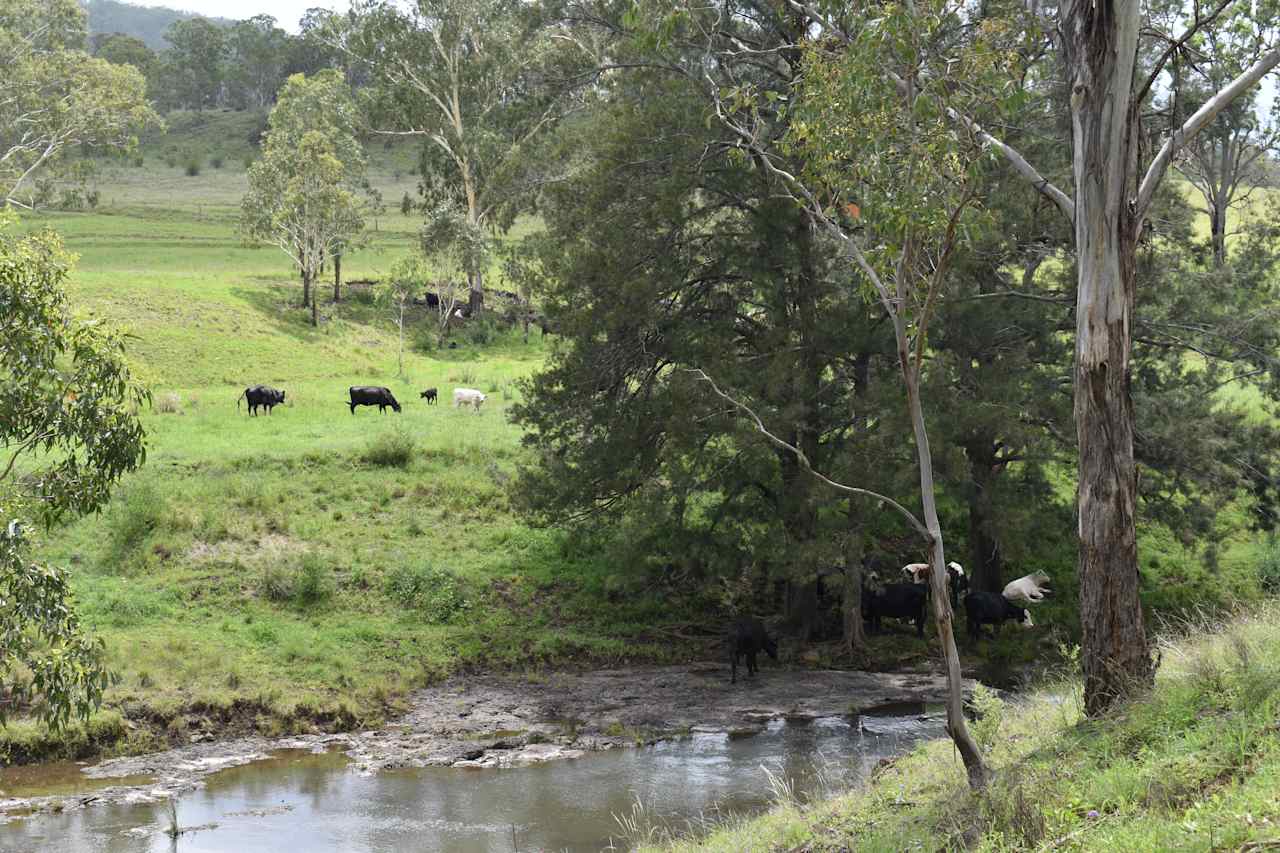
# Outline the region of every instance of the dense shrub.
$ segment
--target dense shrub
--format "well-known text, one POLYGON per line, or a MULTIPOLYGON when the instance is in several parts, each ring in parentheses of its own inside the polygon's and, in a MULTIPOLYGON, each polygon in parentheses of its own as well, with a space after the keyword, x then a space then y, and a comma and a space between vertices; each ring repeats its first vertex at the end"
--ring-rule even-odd
POLYGON ((388 597, 404 607, 420 612, 427 621, 434 623, 448 622, 466 610, 469 605, 458 578, 449 570, 428 565, 398 566, 390 570, 386 576, 384 590, 388 597))
POLYGON ((370 441, 362 456, 363 460, 370 464, 388 467, 406 467, 412 459, 415 449, 415 441, 404 429, 397 429, 379 435, 370 441))
POLYGON ((199 176, 201 169, 201 165, 199 159, 192 158, 187 161, 185 168, 185 174, 190 177, 199 176))

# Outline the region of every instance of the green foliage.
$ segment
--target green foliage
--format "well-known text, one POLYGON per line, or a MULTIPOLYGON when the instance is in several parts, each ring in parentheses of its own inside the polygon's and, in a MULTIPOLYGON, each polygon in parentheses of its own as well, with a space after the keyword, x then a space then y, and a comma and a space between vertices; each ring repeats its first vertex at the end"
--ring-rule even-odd
POLYGON ((54 234, 12 238, 0 217, 0 372, 4 393, 0 399, 0 442, 8 457, 0 475, 0 504, 7 505, 0 551, 0 679, 20 704, 34 702, 34 714, 55 727, 65 724, 73 713, 84 718, 99 704, 109 679, 102 661, 102 645, 84 635, 63 572, 30 562, 19 524, 11 513, 34 499, 34 509, 49 523, 69 512, 83 515, 103 505, 113 484, 144 461, 143 430, 136 413, 149 396, 134 381, 126 363, 122 336, 99 323, 73 320, 63 286, 71 261, 54 234), (27 464, 20 483, 12 479, 19 458, 27 464))
POLYGON ((129 151, 137 144, 136 134, 159 120, 145 98, 145 79, 136 68, 91 56, 84 51, 85 31, 84 12, 74 0, 0 0, 0 66, 5 69, 0 81, 0 200, 18 200, 24 184, 41 170, 55 166, 72 146, 85 150, 129 151))
POLYGON ((189 177, 194 177, 200 174, 201 165, 200 160, 193 158, 187 160, 185 167, 185 174, 189 177))
POLYGON ((19 521, 11 520, 0 534, 0 679, 10 694, 10 700, 0 705, 0 725, 15 709, 28 710, 40 720, 55 728, 65 725, 73 714, 85 720, 100 704, 110 678, 104 666, 103 644, 84 633, 72 599, 65 572, 31 562, 19 521))
POLYGON ((1280 545, 1273 537, 1268 540, 1266 548, 1257 566, 1259 584, 1263 591, 1270 595, 1275 595, 1280 592, 1280 545))
POLYGON ((981 683, 976 683, 972 695, 971 704, 976 717, 971 727, 973 735, 983 752, 989 752, 996 744, 1001 734, 1001 728, 1004 721, 1006 706, 997 693, 981 683))
POLYGON ((0 489, 14 489, 14 464, 19 457, 39 455, 39 463, 26 473, 20 491, 38 498, 38 512, 52 522, 66 512, 85 513, 100 508, 113 484, 144 461, 143 430, 135 412, 150 396, 135 382, 125 359, 124 336, 100 322, 74 319, 63 286, 72 262, 56 235, 46 232, 18 238, 5 233, 0 219, 0 373, 5 391, 0 397, 0 444, 8 448, 6 467, 0 470, 0 489))
POLYGON ((426 564, 396 566, 387 573, 384 588, 384 594, 403 607, 414 610, 430 623, 446 623, 452 621, 471 607, 459 580, 450 570, 426 564))
POLYGON ((297 605, 304 608, 315 606, 329 599, 334 592, 334 585, 327 566, 316 557, 309 554, 304 557, 293 581, 292 597, 297 605))

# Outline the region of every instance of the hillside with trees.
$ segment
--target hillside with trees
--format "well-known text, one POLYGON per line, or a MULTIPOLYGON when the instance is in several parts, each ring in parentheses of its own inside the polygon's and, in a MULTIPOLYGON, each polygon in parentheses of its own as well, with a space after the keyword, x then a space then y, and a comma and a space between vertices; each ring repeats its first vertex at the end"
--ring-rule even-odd
MULTIPOLYGON (((88 14, 87 20, 89 32, 94 35, 119 33, 139 39, 148 49, 158 52, 169 46, 165 32, 176 22, 195 18, 196 14, 159 6, 142 6, 116 0, 83 0, 82 4, 88 14)), ((214 19, 219 25, 230 25, 231 21, 224 19, 214 19)))
MULTIPOLYGON (((26 518, 67 505, 34 541, 9 533, 7 566, 57 565, 45 594, 82 605, 46 639, 19 644, 10 664, 23 727, 0 735, 0 751, 30 759, 177 745, 218 728, 275 735, 381 724, 424 686, 481 673, 725 662, 725 645, 778 637, 783 674, 911 672, 934 677, 959 764, 917 756, 912 823, 943 847, 961 833, 1023 849, 1089 832, 1084 797, 1051 763, 994 735, 1002 719, 1050 753, 1085 731, 1126 746, 1135 779, 1158 774, 1164 750, 1207 758, 1217 717, 1262 754, 1280 747, 1265 721, 1278 700, 1255 656, 1277 645, 1264 626, 1280 587, 1280 195, 1271 184, 1280 136, 1259 103, 1259 83, 1280 64, 1280 11, 1264 4, 1097 3, 844 5, 369 0, 344 13, 310 10, 295 36, 268 14, 231 22, 162 11, 129 24, 122 4, 0 0, 0 196, 24 217, 0 243, 0 280, 46 293, 46 315, 72 335, 82 314, 129 330, 88 337, 84 358, 113 374, 105 414, 58 369, 75 345, 53 342, 47 383, 15 368, 5 387, 26 406, 0 486, 26 518), (83 454, 78 404, 150 436, 104 462, 83 454), (63 636, 78 666, 45 690, 40 653, 63 636), (1008 815, 1017 765, 1036 768, 1034 817, 1008 815), (82 503, 70 503, 49 458, 95 469, 82 503), (973 678, 1043 691, 1017 712, 971 684, 973 678), (232 413, 260 383, 283 392, 270 415, 232 413), (91 749, 67 733, 97 713, 117 715, 91 749), (1026 610, 1009 584, 1038 577, 1026 610)), ((1178 821, 1189 791, 1224 784, 1187 771, 1175 797, 1117 792, 1096 819, 1178 821)), ((715 841, 730 849, 750 832, 773 841, 769 821, 742 824, 715 841)), ((1071 765, 1081 780, 1101 773, 1101 746, 1071 765)), ((810 816, 783 812, 786 831, 821 837, 810 816)), ((868 799, 854 799, 882 827, 903 828, 868 799)), ((1224 756, 1232 780, 1249 777, 1248 762, 1224 756)), ((19 608, 8 631, 30 640, 19 608)))

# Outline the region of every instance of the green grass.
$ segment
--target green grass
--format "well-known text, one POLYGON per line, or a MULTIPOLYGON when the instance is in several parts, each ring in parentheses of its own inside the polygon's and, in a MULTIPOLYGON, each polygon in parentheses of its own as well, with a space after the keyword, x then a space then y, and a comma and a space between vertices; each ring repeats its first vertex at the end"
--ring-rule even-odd
MULTIPOLYGON (((1012 706, 986 701, 988 758, 996 779, 985 793, 970 792, 949 740, 929 742, 877 772, 868 788, 814 803, 783 802, 762 817, 736 822, 704 838, 668 842, 660 849, 724 851, 882 851, 960 849, 984 851, 1049 850, 1164 851, 1271 849, 1280 837, 1280 604, 1271 602, 1224 624, 1186 624, 1161 644, 1162 664, 1154 692, 1112 718, 1091 721, 1083 718, 1080 685, 1074 678, 1054 682, 1012 706)), ((663 841, 661 832, 649 836, 650 843, 663 841)))
MULTIPOLYGON (((322 325, 312 329, 287 257, 274 248, 242 246, 234 229, 242 170, 232 151, 223 151, 224 166, 189 178, 144 151, 144 166, 112 165, 123 178, 106 188, 98 211, 27 216, 24 226, 56 228, 80 259, 68 288, 76 311, 126 327, 131 364, 152 390, 155 404, 142 415, 149 436, 147 465, 122 483, 102 513, 43 532, 38 556, 69 569, 85 622, 103 640, 118 678, 100 720, 130 719, 146 737, 108 726, 60 737, 24 723, 0 731, 0 752, 15 760, 107 750, 133 750, 184 739, 191 726, 209 726, 224 736, 251 729, 270 733, 377 723, 395 711, 407 690, 461 668, 666 659, 683 651, 645 633, 681 614, 652 597, 632 596, 606 609, 599 602, 636 581, 595 556, 576 553, 561 533, 528 528, 513 516, 506 491, 521 452, 519 431, 505 418, 519 380, 541 364, 547 352, 539 335, 526 345, 516 330, 502 331, 478 348, 465 328, 454 335, 459 348, 406 352, 404 376, 397 376, 397 337, 391 317, 352 286, 335 305, 330 287, 320 286, 322 325), (348 385, 387 385, 404 406, 401 414, 346 408, 348 385), (236 401, 245 387, 260 382, 286 390, 287 404, 253 418, 236 401), (456 384, 482 388, 490 395, 482 414, 452 409, 449 392, 456 384), (438 386, 442 403, 428 408, 417 392, 438 386)), ((381 220, 372 246, 343 260, 344 280, 377 279, 413 245, 419 222, 396 211, 381 220)), ((427 338, 433 317, 423 308, 411 314, 412 338, 427 338)))

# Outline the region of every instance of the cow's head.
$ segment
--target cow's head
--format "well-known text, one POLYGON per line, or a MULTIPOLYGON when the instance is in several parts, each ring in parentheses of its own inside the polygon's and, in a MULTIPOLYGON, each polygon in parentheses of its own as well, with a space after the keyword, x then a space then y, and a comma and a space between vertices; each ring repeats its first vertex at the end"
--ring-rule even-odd
POLYGON ((766 633, 763 639, 763 646, 764 650, 772 660, 777 660, 777 643, 775 639, 771 637, 766 633))

